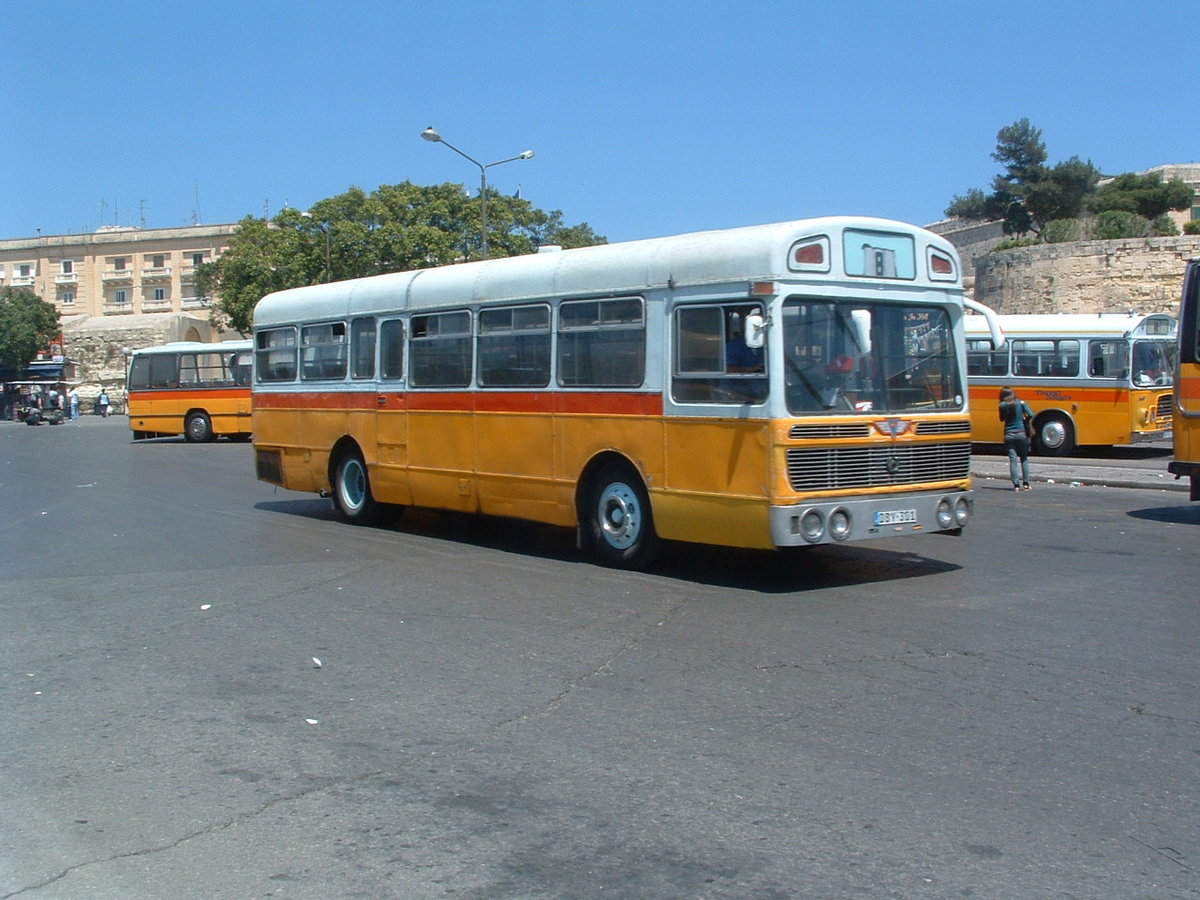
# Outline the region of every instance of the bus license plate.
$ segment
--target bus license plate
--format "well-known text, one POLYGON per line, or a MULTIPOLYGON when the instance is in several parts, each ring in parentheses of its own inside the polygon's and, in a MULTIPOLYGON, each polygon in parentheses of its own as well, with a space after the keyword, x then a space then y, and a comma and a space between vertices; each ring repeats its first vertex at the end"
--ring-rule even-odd
POLYGON ((899 510, 877 511, 874 515, 874 521, 877 526, 913 523, 917 522, 917 513, 915 509, 901 509, 899 510))

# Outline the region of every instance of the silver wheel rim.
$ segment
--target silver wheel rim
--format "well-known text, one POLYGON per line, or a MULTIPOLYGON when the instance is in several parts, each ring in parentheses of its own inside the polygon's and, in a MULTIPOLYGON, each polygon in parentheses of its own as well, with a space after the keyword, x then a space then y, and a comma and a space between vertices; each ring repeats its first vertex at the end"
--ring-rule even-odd
POLYGON ((642 516, 639 500, 635 491, 625 483, 610 483, 600 495, 597 508, 597 515, 601 533, 607 544, 616 549, 624 551, 636 543, 642 529, 642 516))
POLYGON ((194 441, 203 441, 207 434, 208 430, 204 419, 200 416, 193 416, 187 424, 189 435, 194 441))
POLYGON ((346 509, 352 511, 356 511, 362 508, 366 497, 366 473, 361 463, 356 459, 350 459, 343 464, 339 481, 341 499, 346 509))
POLYGON ((1063 424, 1059 421, 1055 420, 1051 420, 1042 427, 1040 435, 1041 441, 1044 446, 1050 449, 1056 449, 1064 445, 1066 437, 1066 430, 1063 424))

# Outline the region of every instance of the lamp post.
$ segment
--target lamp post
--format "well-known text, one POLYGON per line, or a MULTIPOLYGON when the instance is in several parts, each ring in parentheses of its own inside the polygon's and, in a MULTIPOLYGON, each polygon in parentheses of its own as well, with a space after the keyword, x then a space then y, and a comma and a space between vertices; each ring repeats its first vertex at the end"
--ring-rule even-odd
POLYGON ((481 244, 483 260, 488 258, 487 220, 486 215, 487 205, 487 181, 486 172, 488 168, 515 161, 529 159, 535 155, 533 150, 526 150, 516 156, 485 164, 481 163, 445 140, 431 125, 421 133, 421 137, 428 141, 443 144, 470 162, 479 167, 481 175, 481 187, 480 191, 481 209, 481 244))

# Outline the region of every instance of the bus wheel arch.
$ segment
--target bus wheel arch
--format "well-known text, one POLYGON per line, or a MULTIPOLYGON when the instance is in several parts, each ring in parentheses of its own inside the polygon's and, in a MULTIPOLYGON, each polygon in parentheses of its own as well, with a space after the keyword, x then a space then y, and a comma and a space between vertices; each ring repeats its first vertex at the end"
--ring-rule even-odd
POLYGON ((184 436, 186 441, 196 443, 203 443, 210 442, 216 439, 216 435, 212 425, 211 419, 206 410, 202 409, 191 409, 185 416, 184 436))
POLYGON ((581 543, 605 565, 630 569, 644 569, 654 561, 660 549, 660 541, 655 530, 650 497, 643 478, 636 466, 625 457, 615 452, 608 452, 591 459, 577 483, 576 506, 581 543))
POLYGON ((1039 454, 1046 456, 1068 456, 1076 447, 1076 428, 1070 415, 1060 410, 1051 410, 1040 413, 1034 420, 1034 444, 1039 454))
POLYGON ((368 471, 362 451, 354 440, 344 436, 330 452, 328 474, 332 497, 335 507, 345 521, 357 525, 375 524, 382 519, 383 506, 375 500, 371 490, 368 471))

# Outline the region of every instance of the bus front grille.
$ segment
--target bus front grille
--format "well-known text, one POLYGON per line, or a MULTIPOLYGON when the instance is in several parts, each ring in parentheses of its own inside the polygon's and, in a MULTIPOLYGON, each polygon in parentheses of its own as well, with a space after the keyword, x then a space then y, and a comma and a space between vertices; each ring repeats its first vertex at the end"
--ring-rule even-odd
POLYGON ((871 426, 867 423, 807 423, 794 425, 790 428, 788 436, 791 439, 811 439, 824 440, 836 438, 857 438, 869 436, 871 426))
POLYGON ((787 451, 788 476, 792 488, 796 492, 829 489, 850 489, 923 483, 966 478, 970 471, 970 442, 922 443, 823 448, 792 448, 787 451))
POLYGON ((1159 396, 1156 407, 1156 419, 1170 420, 1173 412, 1173 394, 1167 393, 1159 396))
POLYGON ((971 429, 970 420, 935 420, 918 422, 916 433, 920 435, 935 434, 969 433, 971 429))

